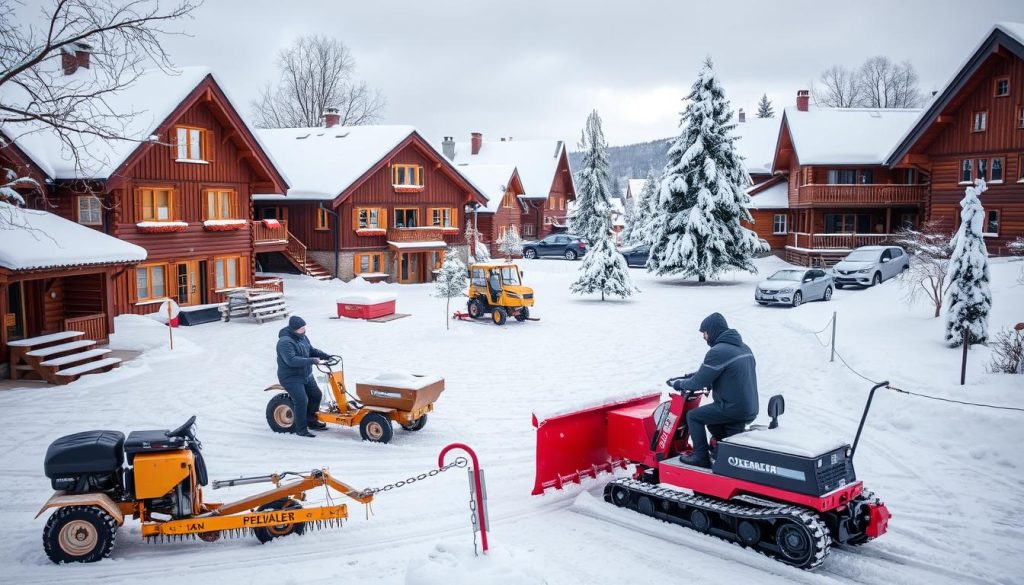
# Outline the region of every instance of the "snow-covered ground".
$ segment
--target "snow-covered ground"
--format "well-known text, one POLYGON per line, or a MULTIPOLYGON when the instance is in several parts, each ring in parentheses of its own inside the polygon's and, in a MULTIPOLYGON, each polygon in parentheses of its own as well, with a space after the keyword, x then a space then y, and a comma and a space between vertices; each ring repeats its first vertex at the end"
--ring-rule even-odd
MULTIPOLYGON (((523 261, 526 282, 536 288, 538 322, 493 325, 457 322, 446 332, 443 300, 432 298, 433 286, 354 285, 285 276, 288 303, 309 322, 309 335, 317 347, 344 355, 349 380, 392 369, 444 376, 447 388, 426 428, 416 434, 398 431, 391 445, 361 443, 357 430, 333 428, 312 439, 272 434, 265 421, 266 387, 275 382, 274 345, 281 322, 258 325, 244 320, 175 329, 175 350, 167 351, 165 327, 144 317, 119 317, 114 346, 147 350, 144 355, 109 374, 87 377, 67 387, 28 388, 0 393, 3 432, 0 436, 0 565, 7 583, 166 583, 199 580, 212 583, 425 583, 435 576, 448 582, 525 582, 616 584, 636 582, 767 583, 1021 583, 1019 563, 1024 554, 1023 414, 935 402, 888 392, 877 395, 857 457, 857 474, 887 502, 894 516, 887 536, 854 551, 837 549, 816 573, 802 572, 738 547, 605 504, 600 497, 601 482, 531 498, 534 452, 531 410, 557 412, 610 395, 663 387, 663 379, 695 369, 706 349, 697 325, 709 312, 721 311, 752 347, 758 360, 762 411, 770 394, 784 393, 788 410, 779 422, 813 436, 825 434, 852 439, 870 385, 834 362, 814 334, 838 311, 838 350, 856 370, 909 390, 1024 408, 1024 377, 987 373, 988 349, 971 350, 967 386, 959 387, 959 352, 942 346, 943 325, 926 307, 907 308, 894 281, 873 289, 837 291, 834 300, 793 309, 756 306, 752 298, 754 274, 702 286, 631 271, 642 293, 625 302, 573 297, 567 291, 579 264, 556 260, 523 261), (260 545, 252 538, 145 545, 133 520, 121 529, 111 558, 92 565, 54 566, 44 556, 40 535, 45 520, 32 518, 51 492, 41 466, 47 444, 62 434, 96 428, 128 430, 174 427, 195 413, 212 479, 328 466, 335 475, 356 486, 378 486, 431 469, 442 446, 460 440, 476 448, 487 475, 493 538, 500 551, 490 566, 465 555, 470 542, 467 480, 460 470, 378 496, 368 520, 359 504, 350 504, 351 519, 342 530, 313 532, 260 545), (397 309, 413 316, 384 324, 332 319, 335 297, 361 288, 397 294, 397 309)), ((993 331, 1024 321, 1024 286, 1017 283, 1022 263, 993 261, 993 331)), ((233 498, 259 486, 207 492, 207 499, 233 498)), ((762 274, 781 267, 779 259, 758 260, 762 274)))

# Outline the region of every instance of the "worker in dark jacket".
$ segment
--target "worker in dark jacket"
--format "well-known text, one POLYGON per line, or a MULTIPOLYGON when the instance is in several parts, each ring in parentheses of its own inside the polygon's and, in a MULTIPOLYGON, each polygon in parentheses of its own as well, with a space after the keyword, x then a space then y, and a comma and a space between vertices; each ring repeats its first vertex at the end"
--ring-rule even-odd
POLYGON ((673 388, 682 392, 711 388, 714 402, 702 406, 687 413, 686 420, 693 446, 692 454, 680 456, 680 461, 686 464, 704 467, 711 467, 708 442, 705 427, 709 428, 717 440, 742 432, 747 424, 755 419, 759 410, 755 358, 736 330, 729 328, 725 318, 720 313, 714 313, 703 320, 699 328, 711 349, 707 353, 701 366, 696 372, 670 381, 673 388))
POLYGON ((326 428, 325 424, 318 421, 315 416, 319 409, 322 394, 312 374, 312 366, 330 358, 328 354, 313 347, 305 334, 307 324, 300 316, 291 316, 287 326, 280 331, 276 348, 277 358, 277 373, 279 381, 291 398, 293 405, 293 433, 305 437, 313 437, 308 428, 320 430, 326 428))

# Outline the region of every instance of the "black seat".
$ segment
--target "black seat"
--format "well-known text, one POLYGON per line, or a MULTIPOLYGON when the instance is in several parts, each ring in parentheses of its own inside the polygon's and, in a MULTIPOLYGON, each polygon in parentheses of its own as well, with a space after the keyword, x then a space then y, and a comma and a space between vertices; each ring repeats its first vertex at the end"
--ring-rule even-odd
POLYGON ((51 479, 61 476, 98 473, 109 473, 121 467, 124 461, 124 453, 125 435, 119 431, 103 430, 96 430, 67 435, 56 440, 48 447, 44 461, 44 471, 47 477, 51 479))
POLYGON ((168 430, 148 430, 146 431, 132 431, 124 442, 124 451, 128 456, 129 464, 133 461, 135 454, 146 452, 155 452, 186 449, 185 439, 181 437, 167 437, 168 430))

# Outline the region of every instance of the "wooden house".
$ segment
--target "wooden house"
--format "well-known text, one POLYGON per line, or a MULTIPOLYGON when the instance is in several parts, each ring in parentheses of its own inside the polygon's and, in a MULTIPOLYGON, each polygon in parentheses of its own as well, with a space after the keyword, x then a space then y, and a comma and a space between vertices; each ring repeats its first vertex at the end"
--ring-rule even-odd
POLYGON ((499 247, 509 232, 514 232, 522 236, 522 218, 529 208, 523 197, 525 193, 523 185, 515 166, 495 164, 456 165, 457 170, 478 188, 487 198, 487 204, 472 207, 468 212, 480 233, 482 242, 487 245, 492 256, 499 256, 499 247))
POLYGON ((753 223, 742 222, 744 226, 755 231, 761 239, 766 241, 773 251, 780 252, 784 250, 787 243, 789 220, 789 195, 788 182, 785 176, 780 175, 753 186, 747 192, 751 200, 748 209, 753 219, 753 223))
POLYGON ((328 110, 324 127, 259 130, 258 134, 293 183, 288 191, 265 191, 256 196, 255 218, 273 218, 287 225, 287 248, 280 252, 259 253, 261 265, 287 261, 305 273, 332 275, 347 280, 356 276, 402 283, 431 282, 433 271, 440 268, 447 245, 462 246, 466 205, 483 205, 488 200, 411 126, 337 126, 338 114, 328 110))

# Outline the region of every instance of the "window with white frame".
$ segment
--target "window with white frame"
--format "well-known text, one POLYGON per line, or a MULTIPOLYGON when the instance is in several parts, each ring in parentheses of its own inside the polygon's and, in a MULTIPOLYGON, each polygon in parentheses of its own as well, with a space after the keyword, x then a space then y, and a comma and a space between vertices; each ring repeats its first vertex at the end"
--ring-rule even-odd
POLYGON ((989 183, 1002 183, 1004 178, 1003 163, 1003 158, 991 158, 990 179, 989 183))
POLYGON ((984 132, 987 128, 987 111, 979 111, 974 113, 973 117, 972 132, 984 132))
POLYGON ((774 214, 773 223, 773 234, 783 234, 787 233, 787 214, 774 214))
POLYGON ((986 215, 985 228, 983 234, 984 236, 995 237, 999 234, 1000 210, 987 210, 986 215))
POLYGON ((960 183, 971 183, 973 179, 973 167, 971 159, 966 159, 962 161, 960 177, 960 183))
POLYGON ((205 161, 203 148, 204 138, 204 130, 200 128, 180 126, 175 129, 176 133, 177 159, 188 161, 205 161))
POLYGON ((102 203, 96 196, 91 195, 77 197, 77 211, 78 223, 85 225, 102 225, 102 203))

